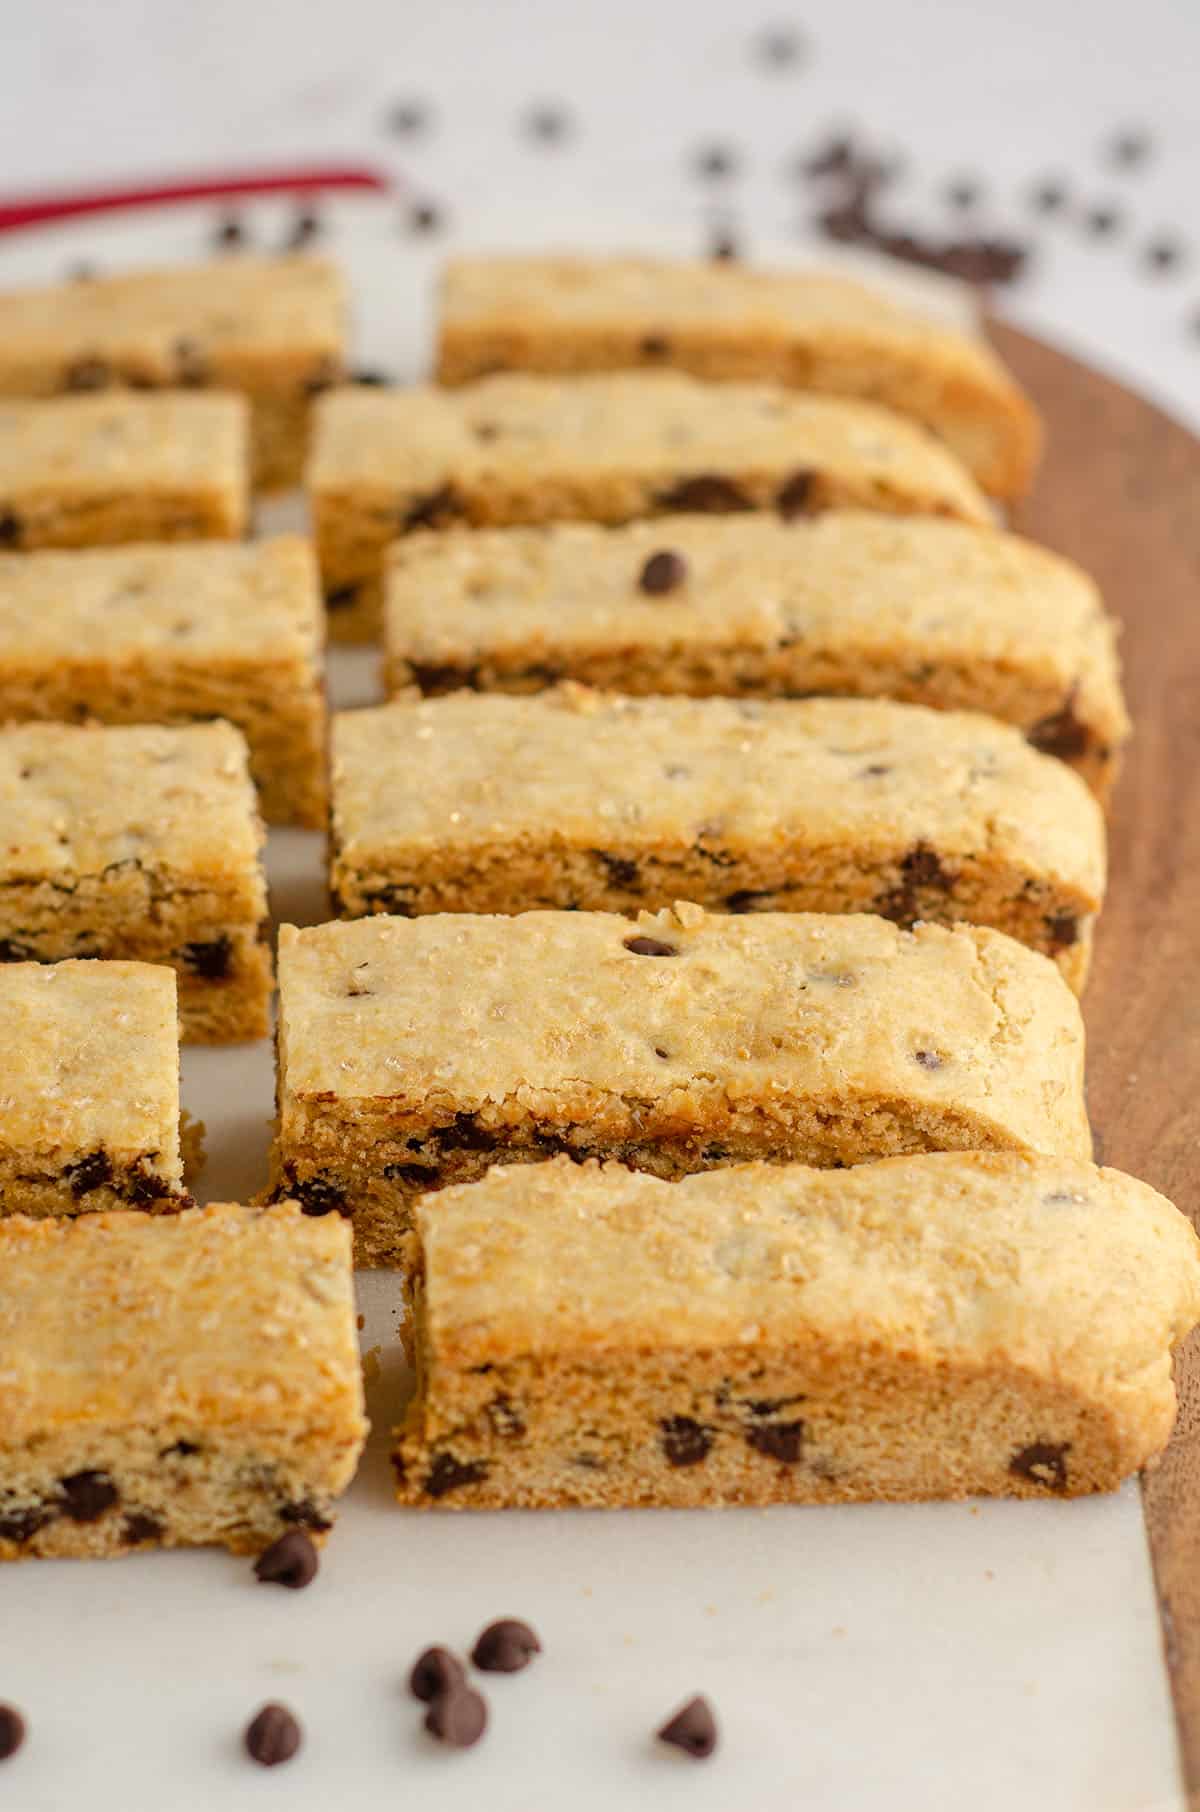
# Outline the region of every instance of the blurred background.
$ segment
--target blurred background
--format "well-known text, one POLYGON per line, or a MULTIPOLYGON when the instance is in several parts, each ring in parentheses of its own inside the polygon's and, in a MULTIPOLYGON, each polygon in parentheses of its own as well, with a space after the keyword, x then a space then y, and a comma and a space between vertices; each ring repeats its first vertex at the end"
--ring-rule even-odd
POLYGON ((575 243, 767 256, 817 242, 888 247, 909 263, 987 280, 989 305, 1133 381, 1200 427, 1200 4, 1188 0, 904 0, 360 0, 319 6, 272 0, 5 0, 0 188, 12 192, 256 165, 339 161, 367 167, 393 186, 386 195, 347 201, 319 194, 311 206, 252 203, 232 222, 211 204, 187 212, 145 245, 101 223, 0 238, 8 281, 54 274, 69 255, 195 253, 223 232, 265 249, 300 238, 387 244, 397 293, 457 244, 575 243))

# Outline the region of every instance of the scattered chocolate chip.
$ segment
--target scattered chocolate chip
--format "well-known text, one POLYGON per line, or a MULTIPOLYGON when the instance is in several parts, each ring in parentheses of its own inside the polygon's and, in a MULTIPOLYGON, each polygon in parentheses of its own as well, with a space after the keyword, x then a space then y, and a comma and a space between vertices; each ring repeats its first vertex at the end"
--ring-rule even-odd
POLYGON ((1094 237, 1110 237, 1122 224, 1122 217, 1119 209, 1107 204, 1103 204, 1089 209, 1084 216, 1084 223, 1087 231, 1094 237))
POLYGON ((209 980, 219 980, 228 978, 232 964, 233 948, 231 939, 223 933, 213 940, 193 942, 183 945, 182 959, 187 968, 199 977, 209 980))
POLYGON ((61 1479, 59 1483, 62 1511, 70 1520, 83 1524, 95 1522, 119 1501, 119 1493, 109 1474, 99 1470, 84 1470, 61 1479))
POLYGON ((806 42, 802 34, 796 30, 785 26, 769 28, 760 35, 755 44, 755 56, 766 68, 777 69, 793 66, 803 59, 806 48, 806 42))
POLYGON ((300 1749, 302 1741, 301 1726, 288 1708, 276 1703, 267 1703, 256 1715, 246 1729, 244 1738, 246 1750, 252 1759, 263 1766, 270 1767, 289 1761, 300 1749))
POLYGON ((1051 215, 1061 212, 1067 201, 1067 192, 1064 184, 1054 179, 1047 179, 1036 185, 1031 193, 1030 200, 1035 211, 1044 215, 1051 215))
POLYGON ((803 1420, 798 1419, 785 1422, 771 1422, 748 1429, 746 1439, 749 1445, 764 1456, 786 1464, 794 1464, 802 1458, 805 1427, 803 1420))
POLYGON ((717 513, 748 510, 753 507, 733 481, 719 474, 699 474, 681 480, 657 499, 664 509, 686 512, 717 513))
POLYGON ((254 1565, 254 1576, 261 1582, 279 1584, 290 1589, 303 1589, 318 1575, 319 1563, 317 1550, 307 1534, 295 1527, 277 1539, 259 1556, 254 1565))
POLYGON ((783 521, 790 521, 807 514, 812 501, 815 475, 812 471, 802 470, 795 473, 785 481, 776 496, 776 508, 783 521))
POLYGON ((517 1619, 501 1619, 487 1626, 479 1636, 471 1652, 471 1661, 480 1671, 510 1673, 522 1670, 542 1648, 539 1638, 529 1624, 517 1619))
POLYGON ((663 941, 649 937, 638 935, 623 940, 623 946, 627 951, 641 956, 664 957, 673 957, 679 954, 678 947, 663 941))
POLYGON ((407 213, 405 223, 409 231, 417 235, 429 235, 441 231, 445 223, 442 209, 432 202, 426 201, 415 204, 407 213))
POLYGON ((739 164, 738 153, 728 144, 715 143, 702 147, 693 157, 693 167, 696 174, 704 180, 719 180, 736 174, 739 164))
POLYGON ((331 1519, 326 1515, 309 1499, 287 1502, 281 1506, 278 1513, 281 1521, 319 1533, 329 1532, 333 1525, 331 1519))
POLYGON ((75 360, 67 368, 65 374, 65 388, 71 391, 92 391, 106 388, 113 380, 112 368, 106 360, 97 356, 90 356, 75 360))
POLYGON ((741 256, 740 242, 730 229, 720 229, 713 234, 709 246, 709 258, 716 262, 736 262, 741 256))
POLYGON ((460 499, 452 486, 448 484, 439 487, 434 491, 415 498, 405 507, 400 524, 402 532, 408 532, 420 528, 441 529, 461 518, 463 513, 460 499))
POLYGON ((146 1513, 137 1512, 132 1514, 125 1519, 122 1531, 122 1539, 128 1546, 138 1546, 161 1541, 165 1529, 159 1519, 146 1513))
POLYGON ((1067 1469, 1065 1456, 1070 1449, 1070 1442, 1057 1445, 1044 1442, 1036 1442, 1015 1452, 1009 1463, 1009 1471, 1015 1475, 1024 1477, 1057 1493, 1065 1492, 1067 1484, 1067 1469))
POLYGON ((214 243, 218 249, 234 249, 246 244, 247 236, 243 221, 235 214, 226 214, 219 222, 214 235, 214 243))
POLYGON ((524 118, 524 127, 527 135, 543 145, 556 145, 564 141, 571 131, 570 122, 565 109, 552 103, 540 103, 529 109, 524 118))
POLYGON ((1146 247, 1144 253, 1144 261, 1151 271, 1160 274, 1176 269, 1183 262, 1183 248, 1177 241, 1167 238, 1160 238, 1150 242, 1146 247))
POLYGON ((43 1527, 54 1519, 54 1512, 42 1505, 17 1511, 11 1511, 0 1515, 0 1539, 16 1543, 26 1543, 43 1527))
POLYGON ((712 1755, 717 1746, 718 1736, 716 1721, 711 1705, 703 1696, 697 1695, 684 1704, 656 1732, 657 1740, 679 1749, 695 1759, 704 1759, 712 1755))
POLYGON ((321 235, 322 225, 320 215, 314 207, 309 206, 298 209, 294 216, 285 241, 285 250, 298 250, 316 240, 321 235))
POLYGON ((1079 940, 1079 920, 1072 914, 1062 913, 1047 916, 1045 920, 1047 935, 1054 952, 1073 947, 1079 940))
POLYGON ((479 1483, 486 1479, 488 1471, 486 1463, 482 1461, 462 1462, 450 1453, 442 1453, 437 1456, 426 1478, 424 1488, 427 1495, 433 1498, 438 1498, 452 1491, 479 1483))
POLYGON ((385 129, 398 136, 415 136, 427 130, 431 119, 430 109, 425 102, 411 99, 397 103, 390 108, 385 118, 385 129))
POLYGON ((977 182, 966 178, 956 178, 948 184, 944 195, 949 206, 958 211, 967 211, 977 206, 981 198, 981 187, 977 182))
POLYGON ((687 563, 683 556, 672 550, 660 550, 647 558, 640 572, 638 583, 643 592, 653 595, 662 595, 674 590, 684 584, 687 578, 687 563))
POLYGON ((1147 134, 1138 130, 1125 130, 1115 135, 1106 148, 1108 161, 1118 168, 1127 169, 1137 167, 1145 162, 1150 152, 1150 141, 1147 134))
POLYGON ((20 1712, 14 1707, 6 1703, 0 1703, 0 1761, 7 1760, 20 1749, 26 1738, 27 1728, 25 1720, 20 1712))
POLYGON ((918 1065, 931 1072, 939 1070, 942 1066, 943 1061, 940 1055, 933 1051, 925 1049, 919 1049, 914 1052, 914 1058, 918 1065))
POLYGON ((455 1748, 470 1748, 482 1737, 487 1725, 487 1706, 482 1696, 467 1685, 459 1683, 452 1686, 432 1701, 424 1719, 425 1729, 437 1740, 455 1748))
POLYGON ((110 1159, 103 1150, 95 1150, 65 1168, 64 1175, 68 1181, 73 1197, 77 1200, 92 1190, 110 1183, 113 1174, 110 1159))
POLYGON ((1027 733, 1027 740, 1039 751, 1064 759, 1077 759, 1087 751, 1090 739, 1088 728, 1074 713, 1074 695, 1072 694, 1060 710, 1041 719, 1027 733))
POLYGON ((409 1690, 414 1697, 423 1702, 431 1702, 465 1683, 465 1671, 458 1657, 443 1646, 435 1645, 427 1648, 418 1656, 409 1676, 409 1690))
POLYGON ((0 506, 0 547, 14 548, 20 545, 22 530, 20 518, 12 511, 0 506))
POLYGON ((661 1420, 659 1426, 663 1452, 669 1464, 676 1467, 690 1466, 704 1461, 712 1447, 714 1436, 711 1428, 690 1417, 684 1416, 671 1416, 661 1420))

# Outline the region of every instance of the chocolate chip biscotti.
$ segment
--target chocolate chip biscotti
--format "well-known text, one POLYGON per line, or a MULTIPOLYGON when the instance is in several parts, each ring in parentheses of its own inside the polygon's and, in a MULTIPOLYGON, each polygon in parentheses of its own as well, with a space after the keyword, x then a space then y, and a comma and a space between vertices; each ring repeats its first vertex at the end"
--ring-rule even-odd
POLYGON ((5 1044, 4 1080, 0 1090, 0 1215, 67 1216, 125 1206, 176 1209, 191 1202, 184 1188, 180 1144, 178 1017, 176 975, 172 968, 138 962, 72 960, 53 965, 19 962, 0 965, 0 1026, 5 1044))
POLYGON ((0 292, 0 396, 37 397, 120 388, 134 390, 215 388, 243 392, 250 401, 250 460, 254 482, 265 487, 298 482, 303 467, 310 400, 345 375, 346 304, 342 279, 334 264, 310 257, 244 258, 195 266, 130 272, 44 288, 0 292))
POLYGON ((877 912, 905 926, 919 920, 989 924, 1054 958, 1077 992, 1086 978, 1094 916, 1103 901, 1106 832, 1100 809, 1077 774, 1031 748, 1017 730, 989 718, 876 700, 747 701, 680 698, 631 699, 570 686, 525 699, 463 692, 334 715, 332 731, 331 895, 338 913, 518 912, 541 907, 632 912, 687 899, 727 911, 877 912))
POLYGON ((176 971, 183 1037, 208 1043, 258 1038, 268 1033, 272 969, 266 930, 267 892, 262 863, 263 833, 241 733, 226 723, 185 727, 79 727, 42 723, 0 730, 0 960, 52 962, 71 957, 114 958, 168 964, 176 971))
POLYGON ((389 541, 418 529, 541 523, 570 517, 615 523, 677 511, 717 514, 772 510, 789 519, 830 508, 856 506, 889 513, 946 515, 984 524, 991 520, 985 499, 955 458, 919 427, 871 404, 807 396, 765 385, 709 385, 676 373, 625 373, 569 379, 501 375, 455 391, 340 389, 318 403, 308 477, 317 546, 335 634, 376 628, 382 556, 389 541))
POLYGON ((446 267, 441 290, 437 366, 440 382, 455 384, 503 369, 562 374, 666 365, 708 380, 769 381, 820 393, 869 399, 914 418, 946 443, 988 492, 1007 499, 1022 495, 1030 483, 1040 444, 1040 426, 1031 404, 983 340, 932 321, 853 281, 832 273, 754 269, 741 264, 644 259, 533 256, 454 259, 446 267))
POLYGON ((415 684, 432 693, 462 688, 530 693, 563 678, 633 694, 800 696, 816 693, 890 697, 929 706, 983 711, 1019 726, 1036 746, 1073 764, 1102 798, 1110 790, 1130 728, 1119 679, 1114 630, 1092 581, 1073 564, 1015 536, 952 522, 840 511, 784 525, 762 515, 713 520, 679 516, 614 528, 578 523, 450 536, 417 534, 389 549, 386 583, 386 679, 391 692, 415 684))
POLYGON ((245 400, 232 394, 172 394, 71 396, 44 401, 0 401, 0 548, 23 550, 111 545, 140 540, 171 541, 239 537, 247 524, 247 417, 245 400))
POLYGON ((765 1504, 958 1497, 976 1493, 1037 1497, 1111 1490, 1164 1447, 1176 1413, 1170 1354, 1200 1318, 1200 1246, 1186 1218, 1146 1184, 1080 1160, 1016 1154, 954 1153, 892 1159, 842 1172, 753 1164, 668 1184, 606 1165, 494 1169, 481 1184, 451 1190, 417 1208, 420 1261, 412 1286, 418 1391, 394 1458, 402 1503, 451 1507, 765 1504))
POLYGON ((150 1545, 221 1544, 237 1553, 262 1549, 292 1527, 319 1537, 331 1527, 335 1499, 351 1480, 365 1435, 348 1230, 335 1222, 313 1223, 288 1204, 264 1210, 221 1204, 164 1218, 115 1212, 57 1224, 17 1219, 0 1224, 0 1558, 103 1557, 150 1545))
POLYGON ((272 822, 320 826, 325 816, 324 616, 314 555, 307 540, 284 536, 245 544, 215 543, 170 547, 143 544, 122 548, 0 556, 0 721, 49 720, 181 724, 221 716, 244 732, 264 814, 272 822))
POLYGON ((1052 962, 991 929, 920 926, 909 932, 879 917, 769 914, 713 916, 689 903, 636 921, 605 913, 533 912, 510 918, 447 914, 418 919, 374 918, 280 931, 279 1118, 273 1161, 275 1190, 316 1214, 335 1211, 353 1218, 358 1263, 381 1264, 404 1258, 415 1197, 428 1190, 480 1177, 494 1162, 536 1162, 556 1154, 613 1158, 668 1179, 756 1157, 836 1166, 897 1153, 945 1148, 1037 1149, 1081 1157, 1091 1150, 1082 1094, 1083 1033, 1078 1004, 1052 962))

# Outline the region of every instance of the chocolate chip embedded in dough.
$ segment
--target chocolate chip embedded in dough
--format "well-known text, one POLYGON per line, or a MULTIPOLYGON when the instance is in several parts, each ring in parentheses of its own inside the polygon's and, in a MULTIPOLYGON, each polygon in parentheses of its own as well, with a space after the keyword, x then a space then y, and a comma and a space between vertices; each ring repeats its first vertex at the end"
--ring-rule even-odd
POLYGON ((421 528, 442 528, 462 518, 463 513, 462 502, 452 485, 445 484, 422 496, 414 498, 403 511, 400 525, 402 533, 421 528))
POLYGON ((716 1721, 711 1705, 703 1696, 697 1695, 682 1706, 656 1732, 657 1740, 679 1749, 695 1759, 704 1759, 712 1755, 717 1746, 718 1736, 716 1721))
POLYGON ((808 470, 799 470, 785 481, 776 496, 776 508, 783 520, 790 521, 807 514, 812 507, 815 474, 808 470))
POLYGON ((673 957, 680 954, 678 947, 654 938, 638 935, 623 940, 623 947, 631 953, 643 956, 658 957, 673 957))
POLYGON ((720 474, 706 473, 684 478, 659 496, 658 503, 664 510, 673 511, 707 513, 724 513, 750 510, 754 506, 732 480, 720 474))
POLYGON ((283 1763, 295 1756, 301 1746, 302 1736, 301 1726, 289 1709, 277 1703, 268 1703, 259 1711, 246 1729, 244 1739, 246 1749, 251 1758, 261 1765, 269 1767, 283 1763))
POLYGON ((1045 920, 1046 931, 1053 953, 1075 946, 1079 940, 1080 930, 1078 918, 1073 914, 1061 913, 1047 916, 1045 920))
POLYGON ((22 527, 20 519, 12 510, 0 506, 0 548, 12 548, 19 547, 21 543, 22 527))
POLYGON ((66 1168, 63 1174, 67 1180, 73 1197, 77 1199, 95 1189, 110 1183, 113 1174, 110 1159, 104 1151, 99 1149, 87 1154, 66 1168))
POLYGON ((286 1503, 281 1506, 278 1513, 281 1521, 319 1533, 327 1532, 333 1527, 332 1520, 326 1515, 309 1498, 286 1503))
POLYGON ((27 1542, 42 1528, 55 1519, 56 1511, 44 1505, 39 1505, 0 1514, 0 1539, 19 1544, 27 1542))
POLYGON ((64 374, 65 389, 74 392, 84 392, 104 389, 113 381, 114 373, 108 361, 96 355, 88 355, 75 360, 67 368, 64 374))
POLYGON ((685 1416, 671 1416, 661 1420, 659 1424, 661 1445, 668 1463, 675 1467, 686 1467, 703 1462, 712 1448, 714 1440, 713 1430, 693 1418, 685 1416))
POLYGON ((794 1464, 802 1458, 805 1429, 804 1420, 797 1419, 784 1422, 766 1422, 748 1429, 746 1433, 746 1439, 749 1445, 765 1457, 787 1464, 794 1464))
POLYGON ((225 934, 220 934, 216 939, 190 942, 182 946, 182 959, 186 967, 199 978, 209 980, 220 980, 228 978, 232 967, 233 947, 231 939, 225 934))
POLYGON ((59 1488, 62 1513, 72 1521, 85 1524, 95 1522, 119 1501, 119 1491, 110 1476, 102 1470, 84 1470, 63 1478, 59 1482, 59 1488))
POLYGON ((471 1653, 472 1663, 482 1671, 511 1673, 524 1669, 542 1648, 540 1640, 530 1625, 519 1619, 501 1619, 487 1626, 479 1636, 471 1653))
POLYGON ((136 1512, 126 1517, 122 1530, 122 1539, 128 1546, 138 1546, 161 1541, 165 1529, 158 1518, 143 1512, 136 1512))
POLYGON ((683 556, 674 550, 664 549, 651 554, 642 566, 638 581, 639 588, 645 593, 651 595, 663 595, 677 589, 684 584, 687 578, 687 563, 683 556))
POLYGON ((631 890, 640 889, 640 873, 637 863, 632 859, 614 856, 604 851, 595 852, 604 868, 608 882, 615 887, 631 890))
POLYGON ((943 1065, 943 1059, 937 1052, 927 1049, 918 1049, 913 1053, 915 1062, 923 1068, 931 1072, 939 1070, 943 1065))
POLYGON ((1066 1492, 1068 1480, 1066 1455, 1070 1449, 1070 1443, 1055 1444, 1038 1441, 1014 1452, 1009 1464, 1010 1473, 1027 1479, 1056 1493, 1066 1492))
POLYGON ((452 1491, 468 1487, 484 1481, 488 1473, 487 1464, 481 1461, 463 1462, 450 1453, 442 1453, 436 1457, 426 1478, 424 1488, 427 1495, 433 1498, 438 1498, 452 1491))
POLYGON ((657 333, 648 333, 643 335, 639 343, 639 355, 650 362, 667 358, 670 351, 670 341, 665 335, 657 333))

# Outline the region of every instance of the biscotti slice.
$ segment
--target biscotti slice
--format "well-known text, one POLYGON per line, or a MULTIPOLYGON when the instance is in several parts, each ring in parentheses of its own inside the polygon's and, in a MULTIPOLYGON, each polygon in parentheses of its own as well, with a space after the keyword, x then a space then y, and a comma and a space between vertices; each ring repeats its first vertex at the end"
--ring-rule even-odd
POLYGON ((244 398, 231 394, 198 395, 173 392, 160 395, 128 394, 66 396, 46 401, 0 401, 0 548, 23 550, 111 545, 140 540, 171 541, 238 537, 245 532, 248 511, 247 410, 244 398))
POLYGON ((180 724, 219 717, 236 724, 246 737, 264 815, 272 822, 320 826, 325 816, 324 614, 312 546, 300 537, 284 536, 246 544, 213 542, 184 546, 137 545, 124 548, 0 556, 0 720, 180 724))
POLYGON ((567 379, 500 375, 456 391, 341 389, 322 399, 317 408, 308 478, 318 552, 335 634, 377 628, 381 565, 387 543, 416 529, 541 523, 570 517, 613 523, 676 511, 721 514, 773 509, 788 518, 836 507, 858 506, 889 513, 947 515, 982 524, 991 521, 986 500, 952 454, 917 426, 871 404, 807 396, 766 385, 709 385, 676 373, 627 373, 567 379))
POLYGON ((241 258, 198 265, 138 271, 48 287, 0 292, 0 395, 38 397, 121 388, 137 390, 215 388, 243 392, 250 402, 250 461, 254 483, 264 487, 298 482, 302 471, 312 396, 345 376, 346 304, 343 280, 334 264, 311 257, 241 258))
POLYGON ((0 963, 0 1019, 6 1054, 0 1097, 0 1215, 67 1216, 124 1206, 175 1209, 191 1202, 184 1188, 179 1129, 179 1039, 176 974, 172 968, 138 962, 79 960, 50 965, 25 962, 0 963))
POLYGON ((153 1545, 222 1544, 236 1553, 258 1551, 293 1527, 319 1538, 332 1526, 334 1501, 352 1477, 365 1435, 348 1229, 333 1221, 313 1223, 291 1203, 264 1210, 220 1204, 171 1216, 107 1213, 69 1224, 13 1219, 0 1225, 0 1558, 106 1557, 153 1545))
POLYGON ((404 1260, 414 1200, 424 1191, 480 1177, 494 1162, 539 1162, 555 1154, 615 1159, 666 1178, 755 1158, 835 1166, 903 1152, 947 1148, 1037 1149, 1079 1156, 1091 1151, 1082 1093, 1083 1033, 1078 1004, 1052 962, 991 929, 920 926, 909 932, 875 915, 711 915, 689 903, 636 921, 604 913, 532 912, 513 917, 445 914, 410 920, 379 917, 280 931, 279 1120, 273 1159, 274 1188, 314 1213, 336 1211, 353 1218, 359 1264, 404 1260))
POLYGON ((1054 958, 1077 992, 1084 983, 1105 877, 1105 827, 1100 809, 1077 774, 1031 748, 1017 730, 989 718, 876 700, 739 701, 716 698, 626 698, 570 686, 525 699, 465 692, 334 715, 332 729, 331 895, 341 916, 574 909, 635 912, 685 899, 732 912, 876 912, 907 926, 919 920, 989 924, 1054 958))
POLYGON ((449 536, 417 534, 391 547, 387 566, 386 676, 389 689, 534 691, 563 678, 633 694, 800 696, 816 693, 890 697, 944 709, 977 709, 1016 725, 1041 749, 1073 764, 1102 798, 1111 786, 1130 727, 1120 688, 1114 629, 1092 581, 1073 564, 1012 535, 947 521, 841 511, 785 525, 760 514, 721 519, 679 516, 614 528, 577 523, 449 536))
POLYGON ((454 385, 501 369, 561 374, 666 365, 708 380, 769 381, 820 393, 870 399, 915 419, 949 445, 987 492, 1011 500, 1029 487, 1040 446, 1040 425, 1031 404, 983 340, 931 320, 848 278, 830 272, 766 270, 730 263, 621 258, 495 256, 451 260, 443 273, 438 328, 437 372, 441 382, 454 385))
POLYGON ((265 931, 268 894, 261 860, 264 839, 242 733, 226 723, 185 727, 85 727, 39 723, 0 730, 0 811, 6 832, 0 846, 0 960, 54 962, 73 957, 111 958, 169 964, 176 972, 183 1037, 207 1043, 259 1038, 268 1032, 272 969, 265 931))
POLYGON ((1164 1448, 1176 1413, 1170 1353, 1200 1318, 1200 1246, 1186 1218, 1150 1187, 1118 1172, 1060 1157, 959 1152, 888 1160, 842 1172, 752 1164, 669 1184, 608 1165, 494 1168, 482 1183, 450 1190, 417 1208, 420 1260, 412 1291, 418 1390, 394 1458, 401 1502, 450 1508, 818 1503, 958 1497, 979 1493, 1045 1498, 1111 1489, 1164 1448))

